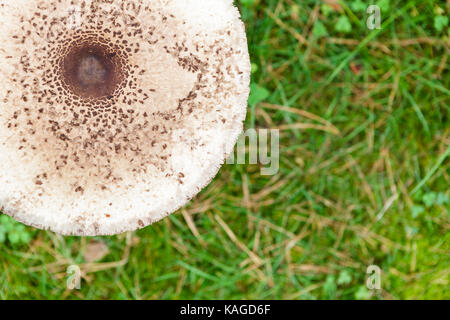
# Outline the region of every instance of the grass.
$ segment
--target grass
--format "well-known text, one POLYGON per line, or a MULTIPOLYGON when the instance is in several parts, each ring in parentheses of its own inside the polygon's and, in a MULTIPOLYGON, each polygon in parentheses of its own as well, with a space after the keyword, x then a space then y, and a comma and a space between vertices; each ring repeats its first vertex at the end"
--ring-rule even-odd
POLYGON ((367 266, 376 265, 382 269, 381 290, 373 295, 375 299, 449 299, 450 248, 449 183, 450 150, 449 33, 445 20, 450 5, 444 1, 377 1, 382 10, 382 29, 372 31, 367 28, 365 8, 372 2, 358 1, 268 0, 242 0, 239 4, 247 28, 253 66, 252 105, 249 109, 247 128, 280 128, 280 172, 274 176, 261 176, 258 165, 226 165, 210 186, 181 211, 144 230, 112 237, 80 238, 62 236, 22 226, 5 216, 0 217, 0 299, 49 299, 366 299, 372 297, 366 286, 367 266), (78 264, 84 273, 80 291, 66 289, 67 266, 78 264))

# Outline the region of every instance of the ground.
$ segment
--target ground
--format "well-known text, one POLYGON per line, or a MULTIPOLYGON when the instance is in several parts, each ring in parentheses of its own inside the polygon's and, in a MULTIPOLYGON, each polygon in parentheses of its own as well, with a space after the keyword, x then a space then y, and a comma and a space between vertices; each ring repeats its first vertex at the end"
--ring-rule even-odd
POLYGON ((246 25, 253 68, 252 91, 246 128, 265 128, 280 129, 280 170, 275 176, 261 176, 259 165, 225 165, 213 182, 186 207, 163 221, 139 231, 112 237, 81 238, 65 237, 23 226, 6 216, 0 216, 0 299, 49 299, 327 299, 449 299, 450 234, 449 197, 450 119, 448 2, 427 0, 389 1, 242 0, 237 2, 246 25), (381 29, 370 30, 365 22, 372 17, 365 12, 369 4, 377 4, 381 10, 381 29), (71 265, 79 265, 83 276, 80 290, 68 290, 67 285, 71 265), (375 283, 369 265, 381 271, 380 290, 371 290, 365 282, 375 283))

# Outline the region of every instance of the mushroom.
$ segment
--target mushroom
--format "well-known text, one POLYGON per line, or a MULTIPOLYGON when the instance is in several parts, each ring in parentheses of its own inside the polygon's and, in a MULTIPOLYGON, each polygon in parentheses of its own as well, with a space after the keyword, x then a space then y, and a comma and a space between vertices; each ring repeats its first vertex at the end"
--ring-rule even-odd
POLYGON ((244 26, 232 0, 150 0, 127 1, 105 0, 2 0, 0 8, 0 211, 25 224, 67 235, 109 235, 139 229, 158 221, 183 206, 211 181, 234 146, 243 128, 249 91, 250 65, 244 26))

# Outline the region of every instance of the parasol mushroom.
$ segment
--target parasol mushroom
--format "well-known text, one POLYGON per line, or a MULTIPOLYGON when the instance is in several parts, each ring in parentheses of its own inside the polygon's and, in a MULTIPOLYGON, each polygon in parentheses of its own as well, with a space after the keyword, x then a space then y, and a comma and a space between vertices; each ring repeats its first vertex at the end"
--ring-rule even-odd
POLYGON ((99 0, 3 0, 0 4, 0 198, 0 211, 28 225, 66 235, 110 235, 142 228, 163 218, 184 205, 212 180, 230 152, 243 128, 249 91, 250 65, 244 26, 232 0, 145 0, 131 1, 99 0))

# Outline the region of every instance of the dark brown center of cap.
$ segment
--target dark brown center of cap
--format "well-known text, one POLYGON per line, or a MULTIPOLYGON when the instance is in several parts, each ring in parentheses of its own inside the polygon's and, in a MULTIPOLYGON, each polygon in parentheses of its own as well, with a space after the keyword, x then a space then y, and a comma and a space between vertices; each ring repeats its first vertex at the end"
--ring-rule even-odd
POLYGON ((62 61, 62 72, 65 82, 70 88, 73 93, 83 98, 97 98, 110 97, 123 79, 123 74, 120 61, 116 52, 106 45, 97 43, 81 43, 83 44, 73 46, 68 52, 62 61))
POLYGON ((78 69, 77 73, 79 82, 85 87, 94 86, 99 86, 103 85, 106 81, 107 70, 103 64, 103 61, 98 58, 97 56, 93 55, 87 55, 89 56, 82 57, 79 63, 78 69))

